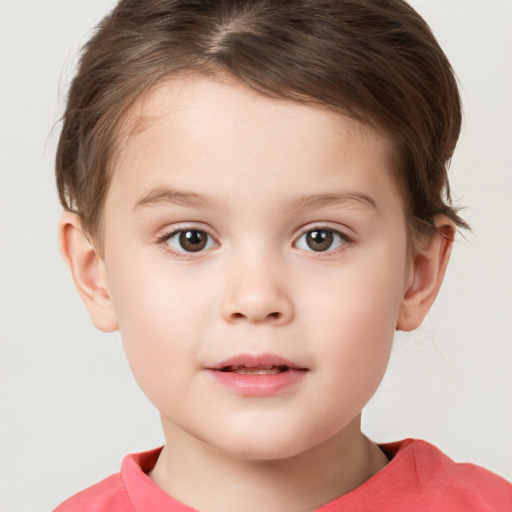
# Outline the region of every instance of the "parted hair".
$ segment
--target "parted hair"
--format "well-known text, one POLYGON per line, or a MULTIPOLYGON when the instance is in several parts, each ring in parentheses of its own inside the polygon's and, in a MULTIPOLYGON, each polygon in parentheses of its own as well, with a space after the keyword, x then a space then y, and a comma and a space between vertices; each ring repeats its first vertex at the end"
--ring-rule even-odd
POLYGON ((414 232, 431 233, 436 216, 445 215, 460 227, 468 227, 451 202, 447 171, 461 128, 461 103, 456 80, 451 66, 428 26, 415 10, 402 0, 122 0, 98 26, 95 33, 83 48, 77 73, 70 87, 56 158, 56 179, 61 202, 65 209, 79 213, 86 233, 93 238, 100 238, 103 205, 114 167, 115 155, 122 141, 120 130, 125 114, 136 99, 162 80, 188 73, 210 76, 225 75, 269 97, 292 100, 336 111, 383 131, 392 141, 395 178, 401 186, 408 223, 414 232))

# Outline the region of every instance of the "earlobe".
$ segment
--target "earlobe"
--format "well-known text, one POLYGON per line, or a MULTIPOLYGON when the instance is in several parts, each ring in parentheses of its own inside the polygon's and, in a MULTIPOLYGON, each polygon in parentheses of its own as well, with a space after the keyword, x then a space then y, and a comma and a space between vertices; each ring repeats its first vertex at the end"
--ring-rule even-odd
POLYGON ((59 225, 59 245, 61 253, 71 272, 77 290, 88 311, 92 322, 99 329, 105 332, 112 332, 118 329, 115 312, 110 294, 107 276, 103 259, 99 256, 93 245, 83 233, 80 217, 76 214, 71 212, 66 212, 62 215, 59 225))
POLYGON ((436 223, 437 231, 432 235, 427 236, 416 244, 411 270, 411 274, 402 301, 397 322, 397 330, 408 331, 416 329, 421 323, 430 309, 439 291, 445 274, 451 251, 455 234, 455 227, 451 221, 444 217, 439 217, 436 223))

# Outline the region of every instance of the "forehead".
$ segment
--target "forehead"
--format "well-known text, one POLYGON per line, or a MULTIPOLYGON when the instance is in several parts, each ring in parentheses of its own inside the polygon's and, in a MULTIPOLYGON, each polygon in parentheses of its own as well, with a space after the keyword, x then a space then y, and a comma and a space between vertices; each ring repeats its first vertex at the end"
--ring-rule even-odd
MULTIPOLYGON (((214 131, 218 124, 230 121, 236 135, 242 134, 244 129, 249 126, 254 129, 262 128, 260 132, 270 132, 269 116, 285 113, 290 122, 290 127, 294 126, 298 128, 306 122, 310 132, 320 125, 348 141, 353 134, 359 137, 377 131, 390 154, 392 147, 391 138, 385 133, 319 104, 306 99, 302 102, 266 96, 244 85, 225 75, 217 75, 210 77, 194 74, 186 74, 161 81, 138 97, 124 115, 119 132, 120 152, 129 144, 135 144, 142 139, 146 141, 162 123, 180 125, 181 130, 189 128, 183 135, 199 133, 201 127, 206 125, 214 131)), ((300 130, 293 130, 293 136, 299 135, 300 130)))
POLYGON ((329 188, 338 161, 342 160, 348 189, 351 177, 360 169, 362 175, 368 174, 368 167, 374 167, 379 180, 389 185, 391 174, 392 146, 387 136, 366 125, 330 110, 288 100, 270 98, 246 87, 229 80, 190 76, 161 82, 140 97, 127 112, 120 133, 114 167, 113 187, 125 184, 127 179, 144 189, 155 185, 155 181, 165 179, 163 170, 167 171, 168 178, 181 179, 184 175, 192 186, 204 184, 211 180, 213 188, 225 175, 231 187, 239 179, 239 186, 253 179, 252 186, 258 189, 258 174, 263 187, 264 172, 270 171, 274 180, 287 179, 296 183, 303 178, 313 175, 318 179, 318 187, 324 191, 329 188))

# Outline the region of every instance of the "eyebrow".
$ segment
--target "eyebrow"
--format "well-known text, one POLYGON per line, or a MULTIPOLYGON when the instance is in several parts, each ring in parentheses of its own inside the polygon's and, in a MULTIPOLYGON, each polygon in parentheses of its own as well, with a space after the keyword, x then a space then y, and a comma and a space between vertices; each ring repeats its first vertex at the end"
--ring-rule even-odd
POLYGON ((378 211, 379 209, 375 200, 370 195, 357 191, 342 191, 341 192, 314 194, 309 194, 296 197, 287 202, 287 207, 291 210, 297 210, 311 208, 318 208, 328 206, 332 206, 350 204, 362 205, 366 207, 369 207, 378 211))
MULTIPOLYGON (((360 205, 374 209, 378 211, 378 207, 376 202, 370 195, 356 191, 343 191, 336 193, 330 193, 308 194, 298 196, 286 201, 285 208, 292 211, 295 211, 303 209, 350 204, 360 205)), ((156 188, 141 197, 136 203, 134 211, 147 207, 155 206, 161 204, 173 204, 181 206, 190 207, 213 206, 216 202, 213 197, 207 194, 200 194, 177 189, 165 188, 156 188)))
POLYGON ((164 188, 156 188, 141 197, 135 204, 134 210, 143 209, 141 208, 163 204, 174 204, 187 207, 210 206, 216 202, 214 200, 210 195, 184 191, 176 189, 164 188))

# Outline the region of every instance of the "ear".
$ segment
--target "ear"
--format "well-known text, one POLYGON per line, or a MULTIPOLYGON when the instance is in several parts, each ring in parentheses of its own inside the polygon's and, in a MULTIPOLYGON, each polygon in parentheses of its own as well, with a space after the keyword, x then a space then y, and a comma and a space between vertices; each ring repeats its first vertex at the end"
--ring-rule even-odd
POLYGON ((110 294, 108 280, 104 261, 83 232, 80 218, 76 213, 66 212, 62 215, 59 225, 59 244, 61 253, 70 270, 78 292, 88 311, 92 322, 100 330, 106 332, 112 332, 118 329, 115 311, 110 294))
POLYGON ((397 330, 408 331, 416 329, 421 323, 430 309, 440 289, 448 263, 455 235, 455 226, 447 217, 440 216, 436 221, 436 232, 431 235, 426 235, 416 242, 407 281, 407 286, 402 301, 396 326, 397 330))

